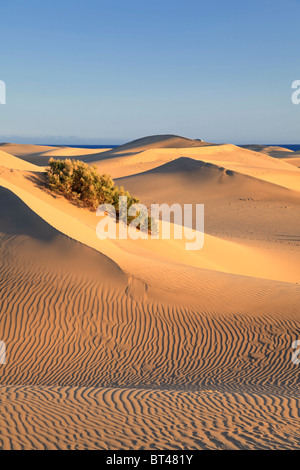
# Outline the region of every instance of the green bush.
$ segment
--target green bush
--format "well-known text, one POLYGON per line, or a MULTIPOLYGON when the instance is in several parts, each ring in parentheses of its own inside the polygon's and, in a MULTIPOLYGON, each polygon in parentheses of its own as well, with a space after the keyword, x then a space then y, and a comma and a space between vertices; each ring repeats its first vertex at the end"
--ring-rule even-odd
POLYGON ((119 196, 127 196, 129 208, 133 204, 140 202, 137 198, 133 197, 126 191, 122 187, 118 188, 110 177, 105 174, 101 175, 95 166, 91 166, 81 161, 77 161, 68 159, 64 160, 56 160, 52 158, 49 161, 49 168, 47 169, 48 183, 50 189, 63 195, 68 199, 77 201, 78 203, 91 209, 96 210, 99 205, 105 203, 114 205, 118 211, 118 202, 119 196))
MULTIPOLYGON (((123 187, 116 186, 108 174, 99 174, 96 166, 90 166, 82 161, 66 159, 67 160, 56 160, 51 157, 47 171, 47 177, 49 189, 60 194, 64 195, 67 199, 75 201, 80 205, 90 208, 92 210, 96 210, 99 205, 104 204, 110 204, 114 206, 118 217, 119 214, 119 196, 127 196, 127 210, 134 204, 138 203, 139 199, 130 195, 123 187)), ((148 229, 150 232, 151 226, 151 217, 148 217, 148 229)), ((135 218, 128 216, 127 223, 135 218)))

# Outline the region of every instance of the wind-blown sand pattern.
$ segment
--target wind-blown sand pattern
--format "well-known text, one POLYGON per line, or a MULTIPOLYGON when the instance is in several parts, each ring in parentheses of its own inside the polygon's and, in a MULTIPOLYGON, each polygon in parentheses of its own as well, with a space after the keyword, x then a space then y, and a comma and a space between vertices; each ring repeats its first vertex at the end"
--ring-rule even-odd
POLYGON ((0 449, 243 449, 298 448, 300 443, 299 408, 299 366, 291 361, 293 340, 300 339, 300 255, 300 169, 283 158, 231 145, 214 145, 173 136, 154 136, 106 151, 4 144, 0 148, 0 337, 7 347, 7 363, 0 366, 0 449), (98 220, 95 214, 48 192, 44 186, 44 166, 53 154, 57 158, 78 158, 97 165, 100 172, 108 172, 147 205, 156 202, 205 203, 205 244, 203 250, 187 252, 182 240, 98 240, 95 230, 98 220))

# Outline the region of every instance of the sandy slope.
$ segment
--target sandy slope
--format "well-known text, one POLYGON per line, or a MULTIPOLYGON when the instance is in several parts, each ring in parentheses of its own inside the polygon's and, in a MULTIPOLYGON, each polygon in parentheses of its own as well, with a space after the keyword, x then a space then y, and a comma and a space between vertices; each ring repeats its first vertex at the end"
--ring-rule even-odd
POLYGON ((253 145, 243 145, 240 147, 252 150, 256 152, 262 153, 266 155, 268 155, 275 158, 286 158, 299 155, 300 151, 294 151, 290 149, 278 146, 253 145))
POLYGON ((288 156, 291 154, 296 153, 291 150, 283 147, 278 146, 274 146, 258 145, 251 144, 249 145, 241 145, 241 148, 244 148, 267 155, 277 158, 281 158, 284 156, 288 156))
POLYGON ((0 151, 0 167, 5 167, 11 169, 16 169, 32 171, 40 171, 40 169, 34 165, 28 162, 22 160, 1 150, 0 151))
MULTIPOLYGON (((142 200, 147 206, 154 202, 171 204, 176 203, 203 203, 205 207, 205 232, 218 237, 239 240, 251 240, 254 246, 261 247, 263 242, 268 243, 262 247, 269 250, 275 241, 277 248, 287 245, 290 250, 292 243, 299 244, 300 220, 300 193, 279 186, 241 173, 231 171, 216 165, 182 157, 173 161, 146 172, 118 179, 116 183, 139 195, 142 200)), ((195 228, 195 210, 193 223, 195 228)))
MULTIPOLYGON (((268 251, 256 244, 251 247, 245 245, 244 240, 240 241, 225 240, 208 234, 206 229, 204 249, 197 251, 185 251, 186 240, 110 240, 100 241, 96 236, 96 227, 99 220, 93 212, 72 205, 62 197, 54 199, 52 194, 47 194, 41 185, 42 181, 39 174, 7 170, 3 169, 0 173, 0 184, 11 190, 21 198, 37 213, 59 231, 90 247, 100 251, 116 261, 129 275, 137 277, 145 283, 149 284, 149 275, 151 280, 150 285, 161 286, 161 276, 164 271, 163 266, 171 262, 180 271, 182 266, 190 266, 218 271, 290 282, 296 282, 300 280, 300 255, 297 249, 299 243, 297 231, 298 221, 290 223, 290 232, 284 236, 279 236, 280 247, 269 244, 268 251), (157 269, 149 272, 144 269, 145 264, 151 262, 155 257, 157 269)), ((299 215, 299 201, 293 193, 279 187, 279 192, 287 193, 291 200, 296 202, 292 207, 296 215, 299 215)), ((170 203, 185 201, 184 197, 178 198, 179 190, 175 187, 176 200, 164 197, 163 201, 170 203)), ((189 202, 207 202, 198 199, 191 189, 189 195, 189 202)), ((168 279, 169 285, 173 284, 173 290, 177 290, 177 276, 168 279)), ((206 210, 205 220, 210 220, 210 206, 206 210)), ((216 194, 212 184, 210 194, 216 194)), ((211 217, 215 225, 215 213, 211 217)), ((227 206, 227 217, 231 207, 227 206)), ((147 202, 147 198, 143 196, 143 201, 147 202)), ((266 236, 270 238, 271 234, 267 232, 266 236)), ((221 209, 225 218, 226 212, 221 209)), ((164 187, 169 181, 165 180, 164 187)), ((181 182, 182 188, 186 184, 181 182)), ((273 213, 275 221, 277 215, 273 213)), ((260 183, 264 186, 269 184, 260 183)))
MULTIPOLYGON (((189 151, 196 151, 196 159, 178 159, 172 154, 171 162, 156 160, 156 169, 130 177, 132 166, 125 161, 141 154, 117 157, 128 174, 121 182, 151 204, 151 190, 157 200, 164 197, 164 202, 205 202, 210 233, 206 235, 204 250, 187 253, 181 240, 100 241, 94 233, 98 219, 95 215, 45 191, 42 168, 23 168, 24 160, 16 159, 14 172, 4 165, 0 169, 0 338, 7 343, 7 364, 1 367, 0 448, 133 448, 179 449, 218 448, 299 448, 299 367, 291 362, 291 342, 300 338, 299 307, 299 192, 265 181, 252 168, 281 172, 281 183, 285 178, 286 164, 251 151, 224 150, 223 166, 218 163, 223 153, 207 153, 214 162, 202 163, 199 152, 205 147, 193 148, 189 151), (249 216, 253 234, 249 234, 243 218, 237 230, 233 221, 240 219, 242 210, 249 216), (244 171, 226 170, 230 162, 244 171), (286 240, 281 240, 280 223, 284 225, 286 240), (279 211, 280 205, 289 207, 279 211)), ((181 154, 181 148, 169 148, 143 150, 143 155, 170 152, 181 154)), ((149 145, 165 145, 158 140, 149 139, 149 145)), ((298 170, 290 170, 297 179, 298 170)))
POLYGON ((25 386, 23 387, 3 387, 1 394, 6 406, 6 414, 2 426, 4 448, 10 448, 13 443, 14 449, 139 449, 177 450, 184 449, 192 450, 203 449, 286 449, 299 447, 299 420, 297 409, 299 405, 298 394, 288 391, 281 393, 237 392, 222 392, 213 389, 193 391, 169 390, 165 389, 76 387, 43 387, 25 386))
POLYGON ((1 210, 2 305, 0 325, 8 348, 8 362, 1 375, 2 414, 1 437, 2 448, 142 448, 237 448, 296 447, 299 443, 297 428, 297 376, 289 354, 290 342, 298 333, 297 324, 299 288, 288 284, 272 283, 195 271, 190 274, 194 289, 201 289, 202 301, 190 298, 188 304, 174 303, 132 298, 125 276, 110 262, 58 234, 27 209, 12 193, 2 190, 1 197, 8 210, 1 210), (17 215, 14 221, 6 216, 11 210, 17 215), (106 279, 109 273, 114 279, 106 279))
POLYGON ((287 163, 291 164, 299 168, 300 168, 300 151, 293 151, 289 149, 281 147, 275 146, 252 145, 246 145, 240 147, 244 148, 268 155, 275 158, 279 158, 283 161, 287 163))
POLYGON ((293 157, 289 158, 284 158, 283 161, 292 165, 297 166, 295 167, 300 168, 300 157, 293 157))
POLYGON ((282 160, 273 158, 268 155, 228 144, 220 145, 209 144, 202 141, 188 139, 178 136, 152 136, 137 140, 110 150, 102 149, 76 149, 65 147, 52 147, 12 144, 1 144, 1 150, 11 154, 36 165, 41 166, 46 166, 50 157, 63 158, 69 157, 79 159, 97 166, 100 172, 109 174, 114 178, 123 177, 146 171, 181 157, 187 157, 222 166, 231 171, 235 171, 277 184, 290 189, 299 191, 300 169, 282 160))
POLYGON ((67 158, 84 159, 86 155, 97 154, 97 156, 108 149, 93 149, 75 148, 64 146, 59 146, 55 147, 49 146, 45 146, 16 144, 12 144, 0 144, 0 150, 17 157, 28 162, 38 166, 46 166, 50 158, 57 158, 62 159, 67 158))
POLYGON ((206 145, 175 148, 159 147, 153 147, 149 148, 149 145, 131 148, 128 143, 128 147, 119 147, 107 152, 103 152, 100 156, 96 154, 85 158, 85 161, 95 164, 101 172, 109 173, 113 178, 123 177, 146 171, 181 157, 186 157, 221 166, 229 170, 238 172, 264 180, 290 189, 299 191, 300 174, 300 170, 279 159, 276 159, 264 154, 241 148, 230 144, 218 145, 206 145))

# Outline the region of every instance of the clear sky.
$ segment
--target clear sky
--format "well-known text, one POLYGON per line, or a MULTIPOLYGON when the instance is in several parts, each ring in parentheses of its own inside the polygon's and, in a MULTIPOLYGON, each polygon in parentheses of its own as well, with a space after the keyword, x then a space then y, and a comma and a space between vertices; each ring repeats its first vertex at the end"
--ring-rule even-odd
POLYGON ((214 1, 186 0, 0 0, 0 79, 7 83, 7 105, 0 105, 0 141, 59 143, 119 143, 148 135, 169 133, 216 142, 251 143, 300 143, 300 107, 291 103, 291 83, 300 78, 300 0, 220 0, 214 1))

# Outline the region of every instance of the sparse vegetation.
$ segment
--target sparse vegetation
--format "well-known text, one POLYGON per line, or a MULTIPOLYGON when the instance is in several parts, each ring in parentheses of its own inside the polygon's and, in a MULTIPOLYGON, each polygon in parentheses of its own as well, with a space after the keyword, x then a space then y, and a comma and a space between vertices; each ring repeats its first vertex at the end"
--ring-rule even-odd
MULTIPOLYGON (((81 161, 68 159, 64 160, 58 160, 51 158, 49 161, 49 166, 47 170, 47 176, 48 186, 50 190, 63 195, 68 199, 74 201, 80 205, 95 211, 100 204, 110 204, 114 206, 118 218, 119 212, 119 196, 127 196, 127 211, 134 204, 139 203, 139 199, 130 195, 123 187, 117 187, 109 175, 99 173, 96 166, 91 166, 81 161)), ((151 226, 151 219, 148 215, 148 229, 150 232, 151 226)), ((135 217, 127 216, 127 221, 128 225, 135 217)))

